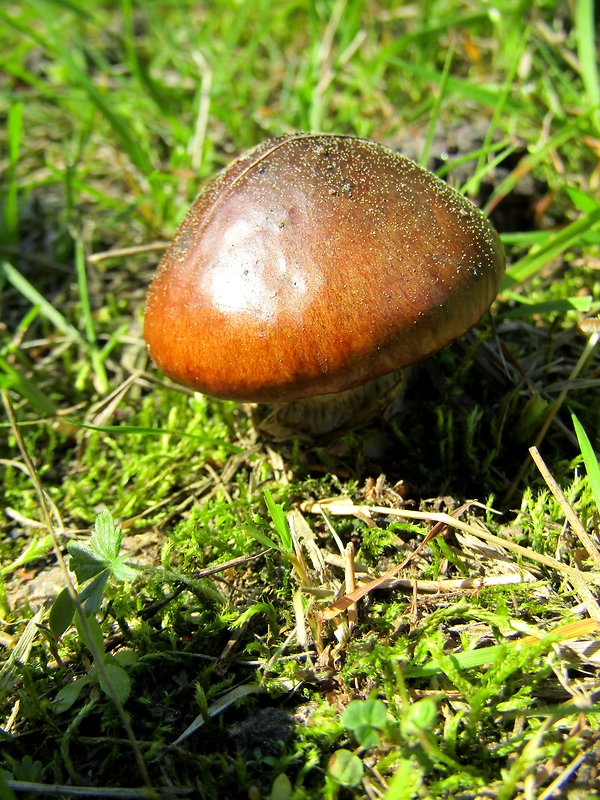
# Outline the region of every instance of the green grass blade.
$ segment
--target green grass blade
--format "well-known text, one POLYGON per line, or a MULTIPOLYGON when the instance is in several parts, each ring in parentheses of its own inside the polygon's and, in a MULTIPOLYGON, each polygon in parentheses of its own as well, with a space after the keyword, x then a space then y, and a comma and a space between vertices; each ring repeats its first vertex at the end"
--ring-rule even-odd
POLYGON ((504 295, 507 300, 512 300, 520 305, 506 312, 502 312, 502 319, 531 319, 533 315, 540 315, 544 316, 555 313, 565 314, 570 311, 576 311, 585 314, 589 313, 592 308, 593 301, 591 296, 587 295, 544 301, 535 302, 524 296, 507 290, 504 295))
POLYGON ((8 165, 3 214, 3 225, 4 229, 2 237, 6 244, 12 244, 16 242, 19 219, 18 194, 18 185, 16 172, 21 146, 23 127, 23 103, 15 103, 11 108, 8 115, 8 165))
POLYGON ((102 395, 106 394, 109 384, 102 354, 97 345, 97 339, 91 306, 88 286, 85 254, 82 242, 78 238, 75 243, 75 263, 84 324, 89 348, 89 353, 93 371, 96 378, 95 382, 97 391, 102 395))
POLYGON ((7 261, 2 261, 1 268, 8 281, 33 305, 38 307, 41 315, 45 318, 67 337, 71 338, 81 346, 86 347, 85 340, 79 331, 67 321, 63 315, 36 289, 27 280, 14 266, 7 261))
POLYGON ((595 35, 594 4, 593 0, 575 0, 575 25, 578 57, 581 76, 584 86, 588 104, 594 111, 593 118, 599 131, 600 129, 600 81, 598 67, 595 35))
POLYGON ((51 534, 47 534, 41 538, 32 538, 32 539, 21 554, 13 561, 0 567, 0 576, 5 576, 25 565, 29 563, 40 559, 47 555, 52 551, 53 543, 51 534))
MULTIPOLYGON (((69 180, 71 191, 75 190, 99 202, 103 206, 108 209, 112 209, 119 214, 124 214, 128 213, 128 204, 118 197, 113 197, 106 193, 101 191, 90 183, 79 179, 74 175, 70 175, 69 180)), ((63 172, 52 165, 48 165, 47 170, 59 183, 65 181, 65 176, 63 172)))
MULTIPOLYGON (((449 654, 456 669, 461 671, 468 670, 497 663, 502 664, 508 657, 516 654, 516 649, 525 645, 519 640, 508 642, 472 650, 466 650, 449 654)), ((407 666, 404 672, 405 677, 417 678, 430 677, 444 673, 443 664, 433 661, 420 666, 407 666)), ((551 641, 554 634, 549 633, 544 641, 551 641)), ((544 644, 540 641, 535 645, 543 648, 544 644)))
POLYGON ((173 746, 177 746, 204 725, 208 718, 212 718, 219 715, 231 705, 251 694, 255 694, 259 689, 258 683, 248 683, 234 687, 225 693, 211 704, 206 711, 206 718, 199 714, 193 721, 173 743, 173 746))
POLYGON ((251 523, 247 521, 244 526, 245 530, 264 547, 275 550, 279 552, 283 552, 281 546, 251 523))
POLYGON ((488 156, 493 153, 500 152, 503 158, 508 157, 517 147, 505 138, 497 142, 490 143, 490 145, 484 148, 483 147, 472 150, 462 155, 450 158, 441 166, 435 170, 435 174, 441 178, 450 173, 463 164, 478 160, 484 154, 488 156))
POLYGON ((433 22, 425 21, 423 25, 413 32, 401 35, 385 48, 385 54, 388 59, 395 53, 403 52, 415 45, 421 44, 428 40, 434 40, 441 34, 445 36, 451 26, 461 30, 465 30, 490 21, 493 15, 490 11, 485 10, 461 15, 453 13, 433 22))
POLYGON ((129 329, 129 324, 124 323, 113 333, 104 345, 99 351, 99 357, 103 364, 111 353, 120 342, 121 338, 129 329))
POLYGON ((123 42, 127 62, 138 83, 140 91, 152 99, 157 109, 163 109, 168 101, 167 93, 162 91, 158 83, 154 81, 150 72, 138 55, 136 46, 134 13, 132 0, 122 0, 123 42))
POLYGON ((495 132, 499 127, 501 118, 507 115, 507 109, 514 85, 514 79, 525 48, 529 38, 529 28, 525 27, 518 44, 511 56, 510 64, 505 76, 502 87, 489 124, 486 133, 477 167, 473 176, 464 188, 464 193, 475 195, 479 193, 481 179, 485 170, 487 158, 487 151, 493 140, 495 132))
POLYGON ((589 194, 573 186, 566 186, 565 188, 566 192, 576 208, 583 213, 590 213, 600 207, 600 201, 589 194))
MULTIPOLYGON (((532 171, 550 155, 553 151, 562 147, 570 140, 580 138, 582 129, 589 128, 590 123, 591 111, 579 115, 571 122, 560 127, 555 134, 546 139, 542 145, 530 148, 533 150, 519 162, 518 169, 513 170, 494 190, 490 196, 484 209, 487 212, 510 193, 524 176, 532 171)), ((519 109, 513 109, 512 114, 519 114, 519 109)))
POLYGON ((491 143, 488 143, 488 138, 486 135, 486 142, 483 147, 479 150, 479 159, 474 173, 459 189, 460 193, 467 195, 474 196, 479 193, 481 182, 488 174, 493 173, 495 169, 505 161, 515 149, 514 145, 510 145, 496 154, 492 161, 488 158, 493 151, 491 143))
POLYGON ((439 86, 437 94, 431 114, 422 153, 420 157, 419 163, 427 169, 432 147, 441 113, 442 103, 445 98, 450 71, 454 54, 453 48, 449 48, 447 52, 439 86))
MULTIPOLYGON (((502 644, 468 651, 464 651, 451 654, 458 668, 462 670, 468 670, 491 664, 506 653, 506 645, 502 644)), ((443 673, 442 666, 434 662, 430 662, 420 666, 407 666, 404 672, 405 677, 416 678, 432 677, 443 673)))
POLYGON ((0 374, 0 387, 3 388, 13 390, 29 403, 37 412, 43 416, 51 416, 55 414, 57 410, 56 405, 38 387, 11 364, 0 355, 0 374))
POLYGON ((84 322, 84 328, 86 333, 88 344, 92 346, 96 345, 97 340, 91 308, 88 286, 85 259, 85 253, 81 240, 77 239, 75 242, 75 264, 83 318, 84 322))
POLYGON ((600 466, 592 445, 583 427, 576 416, 572 414, 573 425, 575 430, 590 484, 595 504, 598 510, 600 510, 600 466))
POLYGON ((281 543, 285 552, 293 552, 293 546, 291 534, 284 510, 280 505, 275 502, 269 490, 265 490, 264 495, 266 505, 281 543))
POLYGON ((596 210, 571 223, 558 233, 549 235, 546 243, 533 250, 509 268, 506 273, 502 288, 508 289, 529 279, 552 260, 556 258, 571 247, 577 244, 585 234, 593 230, 600 221, 600 207, 596 210))
POLYGON ((80 428, 93 431, 111 433, 122 435, 151 436, 159 436, 170 435, 180 438, 188 438, 196 440, 222 448, 228 452, 235 453, 242 453, 243 449, 226 441, 206 436, 200 433, 193 433, 185 431, 170 430, 166 428, 158 428, 139 426, 117 425, 113 426, 109 425, 94 425, 83 423, 68 417, 64 417, 65 422, 80 428))
MULTIPOLYGON (((446 82, 448 95, 455 95, 459 98, 472 101, 484 107, 493 108, 497 105, 503 88, 490 85, 477 84, 462 77, 450 76, 446 82)), ((437 85, 441 84, 441 73, 431 67, 395 57, 391 62, 395 68, 413 76, 419 82, 437 85)), ((518 105, 509 99, 506 100, 505 107, 507 114, 513 114, 518 113, 519 109, 518 105)))
MULTIPOLYGON (((71 81, 84 90, 90 101, 107 121, 111 127, 124 152, 128 154, 130 161, 145 175, 152 171, 151 161, 139 138, 135 136, 132 126, 131 121, 127 119, 117 110, 116 105, 109 94, 102 93, 79 63, 77 58, 67 48, 63 48, 61 55, 64 65, 70 74, 71 81)), ((80 53, 75 47, 74 53, 83 56, 85 49, 82 45, 80 53)))
POLYGON ((501 232, 500 237, 502 242, 505 246, 509 245, 522 250, 526 249, 528 250, 535 246, 540 246, 546 244, 551 233, 546 230, 537 230, 533 231, 501 232))

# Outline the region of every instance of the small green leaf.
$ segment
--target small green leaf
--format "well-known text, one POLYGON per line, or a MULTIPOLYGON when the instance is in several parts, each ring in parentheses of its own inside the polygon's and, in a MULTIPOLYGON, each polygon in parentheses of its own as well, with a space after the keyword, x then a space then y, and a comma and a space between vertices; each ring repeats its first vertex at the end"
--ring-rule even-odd
POLYGON ((113 655, 114 661, 124 668, 132 665, 138 662, 138 655, 134 652, 130 650, 121 650, 113 655))
POLYGON ((108 563, 117 557, 119 553, 122 539, 122 530, 115 524, 110 511, 106 510, 98 514, 95 521, 95 529, 90 542, 92 548, 98 555, 102 559, 108 563))
POLYGON ((403 715, 402 728, 404 735, 408 737, 412 737, 416 736, 422 731, 429 732, 435 724, 437 713, 437 708, 435 703, 430 697, 416 702, 408 707, 403 715))
POLYGON ((125 583, 130 582, 136 579, 138 574, 136 569, 127 564, 123 557, 119 556, 111 563, 111 575, 117 580, 125 583))
POLYGON ((130 582, 138 576, 136 570, 129 566, 119 554, 122 541, 122 529, 115 524, 110 511, 106 510, 97 515, 95 523, 95 529, 90 541, 90 546, 104 562, 114 578, 123 582, 130 582))
MULTIPOLYGON (((44 773, 44 764, 39 760, 34 758, 28 754, 23 755, 20 757, 12 757, 3 751, 3 763, 6 763, 10 768, 11 772, 9 773, 2 771, 9 781, 12 778, 17 781, 27 784, 38 783, 42 780, 44 773)), ((33 795, 28 793, 30 797, 33 795)))
POLYGON ((115 525, 112 516, 109 511, 104 511, 97 515, 94 531, 89 540, 89 545, 78 542, 69 542, 67 547, 72 559, 70 566, 75 573, 80 584, 100 574, 105 570, 116 579, 123 582, 129 582, 137 578, 137 573, 119 554, 122 538, 121 529, 115 525))
POLYGON ((80 598, 84 611, 88 615, 92 615, 96 613, 100 610, 104 591, 109 575, 108 571, 104 570, 86 585, 80 594, 80 598))
POLYGON ((205 691, 200 683, 196 683, 195 688, 195 702, 198 707, 200 714, 205 721, 205 722, 209 720, 208 709, 208 704, 205 691))
POLYGON ((67 543, 67 549, 71 557, 70 567, 75 572, 78 582, 81 584, 94 577, 106 569, 106 563, 98 558, 98 556, 88 547, 80 542, 72 541, 67 543))
POLYGON ((49 614, 49 623, 51 631, 57 639, 69 628, 73 620, 75 609, 75 605, 67 588, 64 588, 56 597, 51 607, 49 614))
POLYGON ((387 726, 387 712, 385 704, 379 699, 371 700, 357 700, 350 702, 342 717, 343 725, 351 730, 359 744, 365 748, 375 747, 379 742, 379 733, 387 726))
POLYGON ((77 700, 83 688, 89 684, 89 676, 84 676, 76 679, 63 687, 56 696, 53 702, 53 709, 56 714, 60 714, 65 712, 70 709, 77 700))
POLYGON ((380 735, 377 729, 367 723, 362 725, 358 725, 353 729, 353 733, 359 745, 365 749, 370 749, 378 746, 380 742, 380 735))
POLYGON ((293 788, 290 780, 285 773, 280 773, 274 781, 272 787, 271 792, 269 796, 269 800, 289 800, 292 796, 293 788))
POLYGON ((126 671, 120 666, 112 661, 105 661, 104 665, 111 685, 110 689, 106 684, 101 673, 98 671, 98 678, 101 688, 108 697, 112 697, 112 689, 121 703, 125 703, 129 697, 131 690, 131 681, 126 671))
POLYGON ((336 782, 343 786, 350 787, 357 786, 362 779, 364 772, 364 768, 362 760, 356 754, 344 749, 339 749, 333 753, 328 763, 328 773, 336 782))
POLYGON ((352 730, 358 725, 363 725, 367 724, 380 729, 385 727, 387 722, 387 712, 385 704, 380 699, 374 699, 370 700, 355 700, 350 702, 344 712, 342 718, 344 726, 352 730))
POLYGON ((424 730, 429 730, 434 726, 437 716, 437 708, 433 699, 427 698, 419 701, 414 704, 412 718, 415 725, 424 730))

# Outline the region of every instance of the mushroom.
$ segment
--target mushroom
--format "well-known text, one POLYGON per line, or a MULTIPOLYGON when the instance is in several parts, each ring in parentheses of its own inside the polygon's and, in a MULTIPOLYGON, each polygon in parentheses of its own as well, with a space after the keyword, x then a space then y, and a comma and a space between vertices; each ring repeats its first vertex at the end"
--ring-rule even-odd
POLYGON ((436 176, 382 145, 356 137, 300 133, 267 141, 242 155, 210 182, 193 204, 161 262, 148 292, 144 333, 152 359, 173 380, 215 397, 275 405, 269 419, 301 433, 317 434, 335 428, 403 383, 396 373, 443 348, 476 324, 495 298, 506 262, 498 235, 482 212, 436 176))

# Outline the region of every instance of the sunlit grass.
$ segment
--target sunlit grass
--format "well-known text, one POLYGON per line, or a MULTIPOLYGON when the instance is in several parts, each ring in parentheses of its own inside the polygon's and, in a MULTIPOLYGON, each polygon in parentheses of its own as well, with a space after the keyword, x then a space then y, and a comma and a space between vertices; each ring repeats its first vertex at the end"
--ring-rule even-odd
POLYGON ((67 784, 90 792, 135 787, 202 796, 283 798, 541 796, 572 767, 586 786, 587 735, 597 728, 598 518, 598 314, 600 94, 591 0, 581 2, 373 4, 358 0, 92 3, 29 0, 0 7, 0 181, 0 388, 19 425, 0 419, 3 514, 0 520, 0 793, 68 793, 67 784), (144 296, 159 255, 206 179, 240 152, 264 139, 300 129, 368 136, 425 163, 492 215, 506 248, 509 266, 498 302, 474 332, 415 371, 402 413, 329 442, 275 446, 256 435, 245 408, 174 388, 150 364, 141 338, 144 296), (68 582, 53 560, 51 535, 87 546, 108 510, 117 523, 109 567, 134 564, 137 573, 104 574, 86 628, 53 602, 68 582), (358 623, 331 604, 349 590, 347 544, 354 545, 358 623), (533 442, 565 497, 559 503, 528 453, 533 442), (407 563, 384 588, 370 584, 407 558, 407 563), (314 502, 344 497, 345 514, 314 502), (423 512, 402 519, 377 508, 423 512))

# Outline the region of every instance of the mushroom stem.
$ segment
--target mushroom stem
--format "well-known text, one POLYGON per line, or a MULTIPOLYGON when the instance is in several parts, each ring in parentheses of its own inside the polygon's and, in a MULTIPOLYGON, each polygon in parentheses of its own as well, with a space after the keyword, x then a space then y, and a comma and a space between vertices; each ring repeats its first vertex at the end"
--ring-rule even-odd
POLYGON ((277 441, 287 440, 295 436, 306 439, 311 439, 337 432, 348 427, 357 428, 366 424, 401 402, 408 385, 411 369, 407 367, 387 374, 363 384, 336 394, 327 394, 304 398, 284 403, 268 404, 261 403, 253 405, 251 411, 253 421, 257 429, 277 441))

